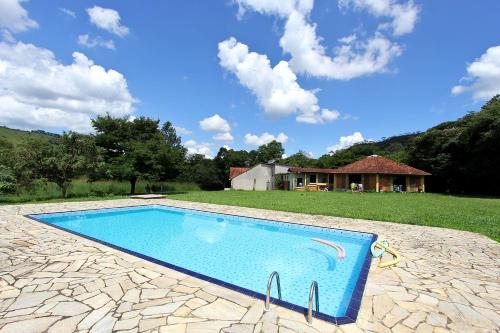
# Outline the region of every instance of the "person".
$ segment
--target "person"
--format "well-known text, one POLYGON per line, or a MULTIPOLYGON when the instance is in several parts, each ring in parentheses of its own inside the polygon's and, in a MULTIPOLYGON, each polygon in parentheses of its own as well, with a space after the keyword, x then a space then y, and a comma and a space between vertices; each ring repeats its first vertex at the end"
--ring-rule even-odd
POLYGON ((351 189, 351 192, 354 192, 356 188, 356 185, 353 181, 350 185, 351 189))
POLYGON ((360 194, 363 193, 363 185, 364 184, 360 183, 358 185, 358 191, 360 194))

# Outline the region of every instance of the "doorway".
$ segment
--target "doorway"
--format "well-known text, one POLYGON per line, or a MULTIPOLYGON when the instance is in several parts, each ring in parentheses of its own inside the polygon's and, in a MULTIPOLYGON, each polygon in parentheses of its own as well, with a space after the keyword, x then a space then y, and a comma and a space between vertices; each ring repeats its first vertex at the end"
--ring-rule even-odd
POLYGON ((400 175, 393 177, 393 191, 398 192, 405 192, 406 190, 406 176, 400 175))

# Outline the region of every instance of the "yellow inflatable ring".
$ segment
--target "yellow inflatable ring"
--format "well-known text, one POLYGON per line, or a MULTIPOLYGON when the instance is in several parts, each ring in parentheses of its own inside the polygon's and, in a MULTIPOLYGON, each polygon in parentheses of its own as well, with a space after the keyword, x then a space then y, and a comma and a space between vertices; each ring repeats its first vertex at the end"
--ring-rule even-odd
POLYGON ((383 243, 378 242, 374 245, 376 246, 384 249, 395 257, 393 258, 395 259, 382 263, 379 264, 379 267, 382 268, 388 267, 396 264, 400 262, 401 257, 398 252, 391 248, 392 247, 387 246, 383 243))

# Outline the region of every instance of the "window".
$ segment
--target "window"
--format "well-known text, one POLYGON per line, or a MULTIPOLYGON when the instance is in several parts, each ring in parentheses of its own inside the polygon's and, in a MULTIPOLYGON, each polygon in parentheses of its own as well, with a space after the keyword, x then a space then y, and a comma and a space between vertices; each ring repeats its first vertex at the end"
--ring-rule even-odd
POLYGON ((296 186, 299 187, 303 187, 303 179, 304 178, 301 177, 297 178, 297 182, 296 186))
POLYGON ((319 183, 328 183, 328 175, 326 174, 319 174, 319 183))
POLYGON ((310 174, 309 177, 309 183, 316 183, 316 174, 310 174))

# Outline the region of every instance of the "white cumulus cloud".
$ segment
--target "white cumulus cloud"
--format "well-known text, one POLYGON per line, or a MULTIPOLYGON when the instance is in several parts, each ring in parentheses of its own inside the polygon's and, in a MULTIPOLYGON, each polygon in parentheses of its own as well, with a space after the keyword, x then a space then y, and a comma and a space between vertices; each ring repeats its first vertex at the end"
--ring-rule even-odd
POLYGON ((314 4, 314 0, 237 0, 235 1, 238 5, 239 9, 238 13, 238 17, 242 18, 240 17, 248 10, 252 10, 260 13, 261 14, 273 15, 277 15, 281 17, 286 17, 296 10, 301 12, 305 14, 309 13, 312 9, 314 4))
POLYGON ((210 132, 215 132, 213 139, 219 141, 225 141, 230 142, 234 139, 230 132, 231 131, 231 127, 227 121, 217 114, 215 114, 212 116, 204 119, 199 122, 200 128, 205 131, 210 132))
POLYGON ((249 89, 257 98, 258 102, 266 114, 275 117, 286 116, 295 113, 299 114, 296 118, 298 122, 313 123, 323 123, 335 120, 338 116, 338 112, 325 109, 321 110, 318 104, 318 100, 313 91, 303 89, 297 82, 297 77, 289 67, 287 61, 280 61, 275 67, 271 67, 270 61, 266 55, 250 52, 248 46, 231 37, 219 43, 219 49, 218 56, 220 60, 220 65, 225 69, 235 74, 241 84, 249 89))
POLYGON ((338 3, 341 9, 353 8, 357 10, 365 10, 376 17, 386 17, 392 20, 390 22, 379 25, 379 29, 391 28, 394 35, 399 36, 410 33, 414 30, 421 8, 412 0, 410 0, 405 3, 400 3, 396 0, 339 0, 338 3))
POLYGON ((129 91, 125 77, 120 73, 112 69, 107 70, 103 67, 95 64, 83 54, 78 52, 73 52, 73 62, 68 65, 63 64, 56 60, 55 56, 50 50, 19 42, 14 44, 0 43, 0 123, 17 128, 45 129, 60 128, 84 132, 91 131, 90 119, 99 115, 128 116, 133 113, 135 100, 129 91))
POLYGON ((217 114, 215 114, 212 116, 204 119, 199 122, 201 129, 205 131, 218 132, 228 132, 232 129, 231 128, 228 122, 217 114))
POLYGON ((472 92, 473 98, 476 100, 482 100, 490 98, 497 94, 500 94, 500 46, 495 46, 489 48, 486 52, 473 62, 467 66, 467 75, 460 81, 471 83, 454 86, 452 89, 452 93, 456 95, 466 92, 472 92))
POLYGON ((175 129, 177 134, 184 135, 188 135, 192 134, 192 131, 186 128, 179 126, 174 126, 174 130, 175 129))
POLYGON ((95 6, 86 10, 90 18, 90 22, 98 27, 116 35, 120 37, 123 37, 129 34, 129 28, 121 24, 120 20, 121 20, 120 14, 116 10, 112 9, 104 8, 97 6, 95 6))
POLYGON ((352 146, 353 145, 359 143, 366 141, 365 140, 363 136, 360 132, 356 132, 352 134, 347 136, 341 136, 338 143, 328 147, 325 149, 329 152, 335 152, 339 150, 345 149, 352 146))
MULTIPOLYGON (((361 40, 354 35, 339 40, 341 44, 333 50, 333 55, 328 54, 326 47, 322 45, 323 38, 316 34, 316 24, 310 22, 310 13, 313 7, 313 0, 287 0, 283 1, 247 0, 236 0, 239 7, 238 15, 242 15, 247 10, 252 10, 262 14, 278 16, 286 20, 284 33, 280 40, 280 45, 284 52, 291 55, 289 66, 294 72, 331 79, 346 80, 370 74, 387 72, 389 63, 403 52, 401 47, 384 36, 379 30, 371 37, 361 40)), ((339 6, 345 8, 352 2, 375 4, 379 2, 386 3, 385 7, 381 6, 381 11, 369 10, 372 14, 380 17, 387 16, 393 19, 392 24, 394 36, 411 32, 418 16, 419 9, 412 0, 402 5, 393 0, 339 0, 339 6)), ((378 10, 379 6, 374 5, 378 10)))
POLYGON ((303 14, 295 11, 289 17, 286 23, 284 33, 280 40, 280 44, 284 51, 291 55, 290 66, 294 71, 319 77, 325 77, 329 79, 348 80, 358 77, 387 71, 387 67, 392 60, 401 54, 401 47, 387 39, 383 34, 379 33, 365 40, 360 40, 354 35, 341 39, 341 44, 335 48, 333 57, 327 54, 327 50, 321 43, 322 38, 316 35, 316 25, 309 23, 303 14))
POLYGON ((38 28, 38 23, 30 18, 26 9, 21 6, 21 0, 0 0, 0 28, 3 28, 9 30, 14 33, 21 32, 25 31, 31 28, 38 28))
POLYGON ((212 158, 212 152, 210 146, 212 146, 208 143, 199 143, 194 140, 188 140, 184 145, 188 151, 187 154, 192 155, 198 154, 203 155, 207 158, 212 158))
POLYGON ((248 134, 246 134, 244 138, 244 142, 249 145, 255 146, 259 146, 270 143, 270 142, 275 141, 283 143, 286 143, 288 139, 287 135, 283 133, 280 133, 276 136, 266 132, 260 135, 248 134))
POLYGON ((75 12, 66 8, 62 7, 58 9, 60 10, 60 11, 68 16, 72 18, 76 18, 76 16, 75 12))
POLYGON ((113 50, 115 49, 115 45, 113 40, 106 40, 99 36, 97 36, 93 38, 91 37, 87 34, 81 34, 83 35, 79 35, 77 40, 78 44, 89 48, 102 47, 113 50))

